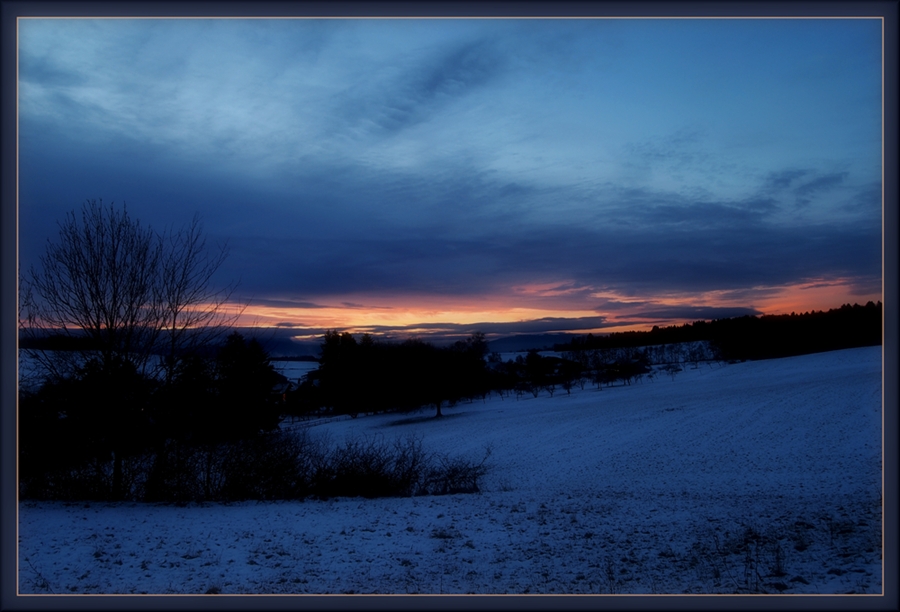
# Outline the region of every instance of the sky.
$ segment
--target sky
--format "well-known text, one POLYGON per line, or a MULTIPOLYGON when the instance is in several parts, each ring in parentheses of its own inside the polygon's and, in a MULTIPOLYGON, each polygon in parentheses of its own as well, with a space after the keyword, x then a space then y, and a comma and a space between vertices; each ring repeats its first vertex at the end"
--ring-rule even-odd
POLYGON ((127 205, 130 214, 157 229, 187 224, 198 213, 210 245, 227 245, 230 254, 215 280, 223 286, 238 281, 234 308, 245 307, 240 321, 306 341, 332 329, 394 337, 447 338, 482 330, 489 338, 520 333, 619 331, 748 314, 805 312, 882 299, 882 25, 879 19, 54 19, 19 19, 19 269, 35 265, 62 218, 90 198, 127 205))

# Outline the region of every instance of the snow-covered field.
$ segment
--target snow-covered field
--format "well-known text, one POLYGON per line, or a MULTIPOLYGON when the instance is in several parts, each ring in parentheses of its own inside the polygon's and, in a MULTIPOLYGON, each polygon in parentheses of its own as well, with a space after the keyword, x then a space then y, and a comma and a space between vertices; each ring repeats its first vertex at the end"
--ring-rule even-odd
POLYGON ((436 497, 194 505, 21 503, 19 509, 19 588, 22 593, 630 593, 882 593, 881 449, 881 348, 871 347, 783 359, 687 369, 673 379, 664 375, 631 386, 556 392, 554 396, 493 398, 444 410, 445 418, 432 420, 433 411, 332 420, 311 426, 313 435, 325 433, 336 442, 355 436, 421 437, 426 450, 478 457, 491 444, 490 468, 481 493, 436 497))

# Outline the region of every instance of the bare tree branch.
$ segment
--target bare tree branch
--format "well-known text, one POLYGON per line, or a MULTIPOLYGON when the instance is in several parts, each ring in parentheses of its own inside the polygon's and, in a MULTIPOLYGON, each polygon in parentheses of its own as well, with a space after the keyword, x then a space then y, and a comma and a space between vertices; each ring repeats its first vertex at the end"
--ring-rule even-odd
MULTIPOLYGON (((127 363, 143 374, 163 374, 168 382, 181 359, 212 340, 233 324, 241 313, 229 314, 225 308, 234 292, 234 284, 218 291, 212 285, 214 276, 228 255, 227 245, 213 252, 208 251, 199 218, 195 216, 189 226, 159 234, 128 215, 127 207, 104 206, 101 201, 86 201, 79 215, 71 211, 61 223, 58 242, 49 241, 39 267, 32 267, 21 283, 20 327, 24 337, 45 338, 49 335, 85 342, 106 370, 116 363, 127 363), (154 354, 162 354, 162 360, 152 359, 154 354)), ((28 351, 46 379, 59 379, 69 376, 86 360, 86 351, 28 351)))

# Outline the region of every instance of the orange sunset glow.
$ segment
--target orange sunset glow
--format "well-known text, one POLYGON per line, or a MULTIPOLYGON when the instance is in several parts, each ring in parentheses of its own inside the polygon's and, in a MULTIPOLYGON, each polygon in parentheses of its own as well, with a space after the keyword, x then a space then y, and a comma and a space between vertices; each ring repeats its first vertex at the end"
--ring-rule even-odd
POLYGON ((590 319, 581 327, 569 323, 556 328, 550 322, 543 330, 547 332, 598 333, 649 329, 654 325, 678 325, 695 321, 704 317, 646 317, 643 312, 662 308, 699 307, 715 308, 750 307, 762 314, 788 314, 835 308, 845 303, 862 303, 881 300, 880 292, 859 293, 852 279, 814 281, 779 287, 753 287, 754 299, 748 304, 743 293, 737 297, 731 291, 711 291, 695 295, 621 296, 611 292, 598 292, 559 288, 561 283, 547 283, 515 287, 510 295, 482 296, 475 300, 459 296, 438 297, 432 296, 325 296, 318 299, 324 306, 313 308, 292 308, 249 304, 244 309, 237 323, 243 326, 292 328, 296 340, 316 340, 326 328, 358 334, 413 336, 451 331, 460 325, 479 332, 478 325, 489 328, 494 324, 510 324, 545 319, 590 319), (598 299, 617 303, 616 309, 590 308, 598 299), (602 325, 592 324, 599 316, 604 320, 602 325))

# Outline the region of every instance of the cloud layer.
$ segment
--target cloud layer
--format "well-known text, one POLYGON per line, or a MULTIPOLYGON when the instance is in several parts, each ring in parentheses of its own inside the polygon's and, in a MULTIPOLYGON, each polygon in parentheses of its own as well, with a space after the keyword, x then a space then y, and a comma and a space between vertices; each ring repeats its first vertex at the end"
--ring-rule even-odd
POLYGON ((395 307, 399 300, 489 301, 494 309, 532 308, 531 322, 496 329, 531 333, 667 316, 672 320, 730 312, 758 312, 776 295, 818 282, 831 282, 839 302, 881 286, 880 26, 871 20, 569 20, 34 20, 20 24, 20 256, 27 269, 55 231, 55 221, 86 198, 125 201, 136 215, 157 227, 184 223, 199 211, 211 241, 231 245, 222 280, 240 279, 242 293, 260 307, 313 311, 325 308, 351 311, 395 307), (630 313, 610 308, 616 303, 629 304, 630 313))

